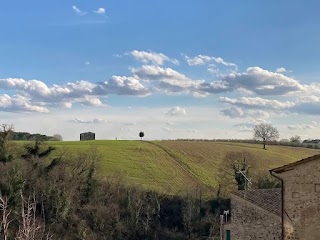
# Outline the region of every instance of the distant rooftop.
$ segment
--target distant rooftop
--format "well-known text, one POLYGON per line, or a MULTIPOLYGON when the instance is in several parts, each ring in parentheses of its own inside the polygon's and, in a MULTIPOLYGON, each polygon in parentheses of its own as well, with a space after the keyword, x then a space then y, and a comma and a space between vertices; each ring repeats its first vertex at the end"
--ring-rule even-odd
POLYGON ((246 200, 262 208, 275 214, 279 216, 281 216, 281 188, 275 188, 273 189, 262 189, 247 191, 242 190, 240 191, 233 192, 233 194, 246 200))

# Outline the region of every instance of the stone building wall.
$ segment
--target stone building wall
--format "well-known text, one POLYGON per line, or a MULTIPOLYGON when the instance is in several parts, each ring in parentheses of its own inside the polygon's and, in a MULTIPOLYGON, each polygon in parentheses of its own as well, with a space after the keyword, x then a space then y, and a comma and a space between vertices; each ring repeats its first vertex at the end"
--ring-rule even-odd
POLYGON ((284 172, 279 175, 284 181, 284 212, 285 240, 319 240, 320 238, 320 156, 319 159, 303 163, 295 166, 290 170, 284 172))
POLYGON ((231 222, 224 225, 224 232, 229 229, 231 233, 231 240, 281 240, 281 216, 279 216, 255 205, 250 202, 235 195, 232 195, 231 202, 231 222))

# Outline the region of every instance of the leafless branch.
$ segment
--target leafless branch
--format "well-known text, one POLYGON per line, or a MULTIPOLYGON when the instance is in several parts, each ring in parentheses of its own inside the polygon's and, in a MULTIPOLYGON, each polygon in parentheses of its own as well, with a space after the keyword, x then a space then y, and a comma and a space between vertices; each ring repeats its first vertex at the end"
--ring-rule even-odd
POLYGON ((12 210, 10 208, 8 211, 8 198, 6 197, 1 196, 1 193, 0 195, 0 209, 2 212, 2 220, 0 226, 0 233, 3 232, 4 238, 4 240, 7 240, 9 235, 9 226, 12 221, 13 220, 9 220, 9 215, 10 215, 12 210))

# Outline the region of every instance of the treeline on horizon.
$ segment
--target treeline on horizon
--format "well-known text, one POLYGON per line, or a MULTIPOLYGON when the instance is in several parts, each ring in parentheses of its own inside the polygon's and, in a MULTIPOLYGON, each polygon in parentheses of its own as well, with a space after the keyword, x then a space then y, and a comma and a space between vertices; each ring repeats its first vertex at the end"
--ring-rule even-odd
POLYGON ((37 134, 39 133, 33 134, 32 134, 28 132, 18 132, 12 131, 12 132, 10 135, 10 139, 16 141, 33 141, 37 140, 42 141, 58 141, 63 140, 58 138, 57 137, 58 134, 57 134, 53 136, 49 136, 42 134, 37 134))
MULTIPOLYGON (((295 147, 303 147, 307 148, 320 149, 320 139, 307 139, 302 141, 301 136, 297 135, 287 139, 284 138, 279 140, 275 139, 270 139, 264 142, 270 145, 290 146, 295 147)), ((37 134, 32 134, 28 132, 14 132, 12 125, 3 124, 10 128, 9 140, 20 141, 62 141, 63 139, 60 134, 55 134, 52 136, 48 136, 43 134, 35 133, 37 134)), ((255 144, 263 144, 263 141, 255 138, 249 139, 225 139, 227 138, 219 139, 197 139, 180 138, 176 139, 166 139, 172 141, 194 141, 229 142, 244 143, 255 144)), ((145 133, 141 132, 139 134, 141 141, 145 133), (141 137, 141 133, 143 136, 141 137)))
MULTIPOLYGON (((48 136, 43 134, 35 133, 37 134, 32 134, 28 132, 15 132, 13 130, 10 136, 10 140, 19 141, 37 141, 35 140, 42 141, 61 141, 63 140, 61 135, 60 134, 56 134, 53 136, 48 136)), ((315 139, 315 140, 310 139, 302 141, 300 141, 289 139, 282 139, 278 141, 274 140, 275 141, 268 141, 268 144, 271 145, 291 146, 296 147, 304 147, 309 148, 320 149, 320 140, 315 139)), ((261 144, 262 142, 261 140, 251 139, 196 139, 181 138, 177 139, 173 139, 168 141, 196 141, 219 142, 231 142, 242 143, 257 144, 261 144)))
MULTIPOLYGON (((315 140, 310 139, 302 141, 293 141, 289 139, 282 139, 278 141, 275 140, 266 142, 269 145, 292 146, 293 147, 302 147, 309 148, 320 149, 320 140, 315 139, 315 140)), ((175 139, 172 141, 197 141, 216 142, 230 142, 239 143, 258 144, 262 144, 263 142, 264 141, 253 139, 193 139, 181 138, 179 139, 175 139)))

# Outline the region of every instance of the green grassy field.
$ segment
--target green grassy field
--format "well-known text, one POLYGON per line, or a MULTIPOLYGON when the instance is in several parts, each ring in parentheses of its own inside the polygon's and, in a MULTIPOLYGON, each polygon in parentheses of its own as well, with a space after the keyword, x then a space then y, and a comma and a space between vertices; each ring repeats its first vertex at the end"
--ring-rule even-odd
POLYGON ((270 169, 317 154, 320 154, 320 150, 280 146, 267 146, 267 150, 261 149, 263 145, 221 142, 189 141, 129 141, 95 140, 97 141, 49 142, 48 144, 57 148, 56 153, 63 151, 70 153, 85 153, 96 151, 100 157, 97 163, 97 173, 99 177, 104 178, 113 177, 117 176, 127 183, 139 185, 146 189, 172 194, 182 194, 189 190, 200 188, 206 190, 207 192, 214 191, 218 183, 217 177, 223 165, 225 155, 229 152, 248 152, 255 158, 247 163, 250 165, 250 172, 253 178, 259 174, 263 173, 267 174, 270 169))

